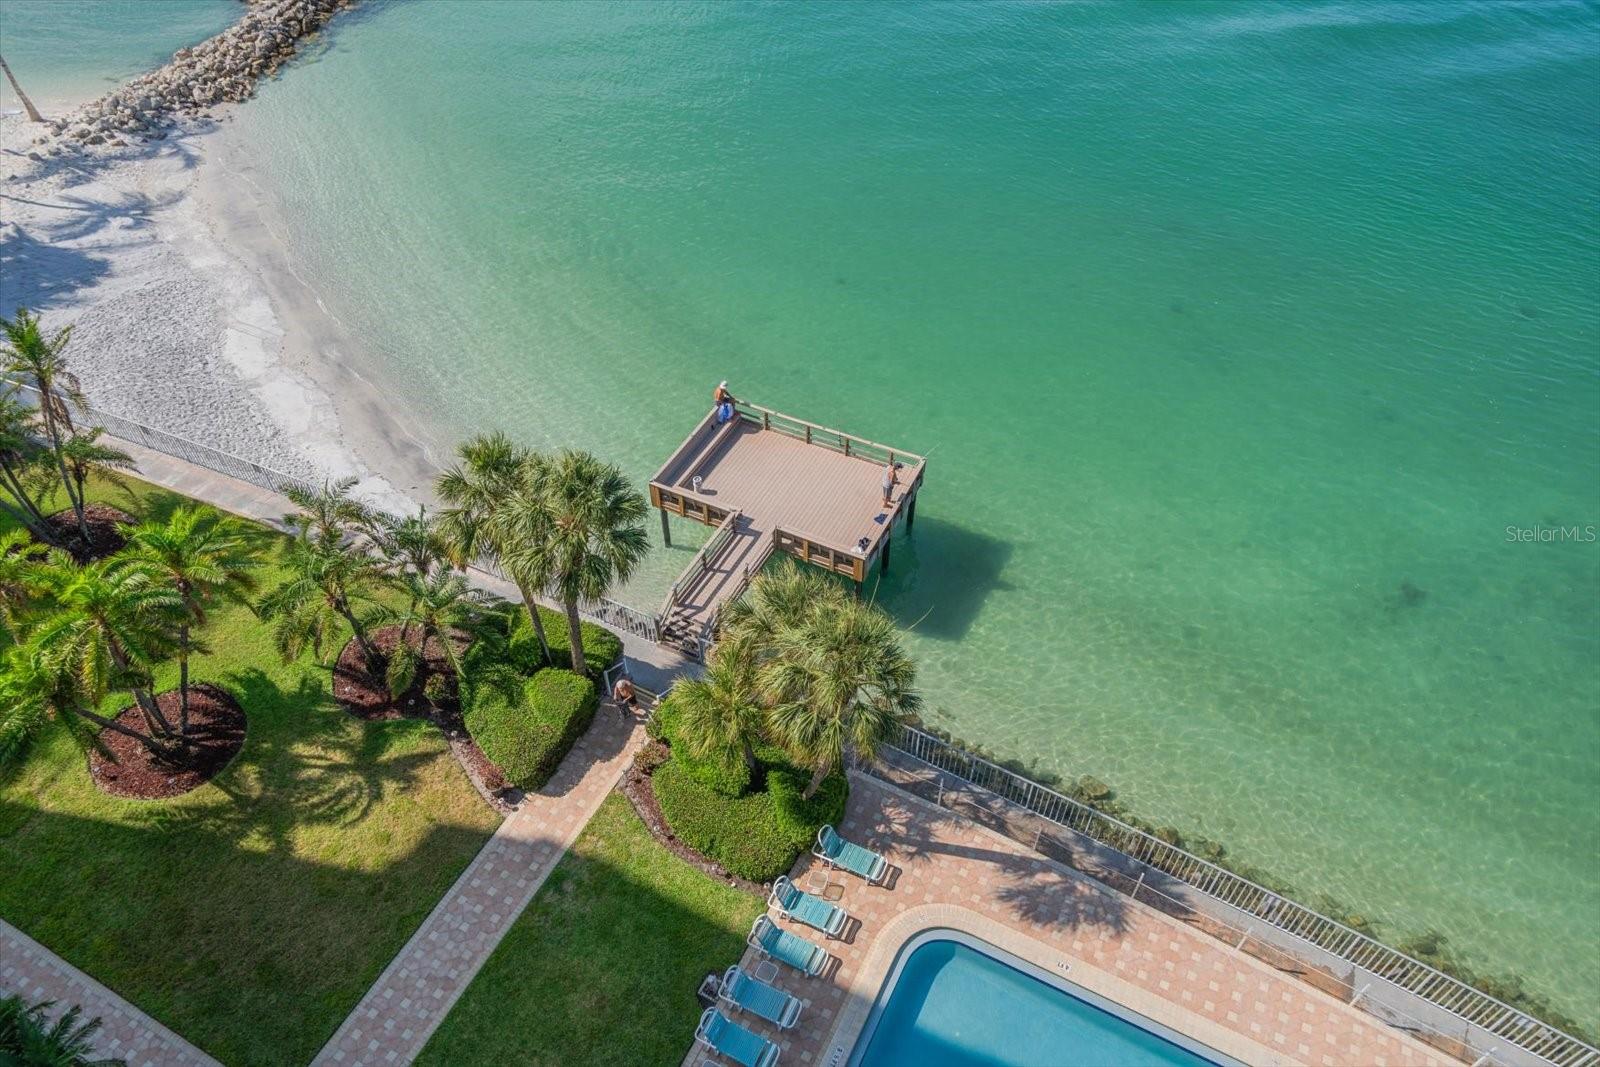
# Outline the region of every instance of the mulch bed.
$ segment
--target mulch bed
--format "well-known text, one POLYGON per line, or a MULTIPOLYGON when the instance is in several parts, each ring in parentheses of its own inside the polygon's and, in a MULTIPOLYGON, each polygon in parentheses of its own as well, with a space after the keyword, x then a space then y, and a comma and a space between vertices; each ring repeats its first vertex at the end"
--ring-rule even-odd
POLYGON ((661 741, 649 740, 636 754, 619 787, 653 838, 680 859, 715 879, 758 896, 766 897, 768 886, 741 878, 726 871, 721 865, 699 853, 677 838, 666 823, 653 789, 653 773, 670 757, 670 748, 661 741))
MULTIPOLYGON (((444 733, 451 751, 484 801, 503 815, 515 810, 523 795, 508 784, 501 770, 485 756, 464 726, 454 674, 445 659, 437 639, 430 639, 413 685, 397 697, 391 696, 381 677, 375 680, 369 676, 359 644, 353 639, 343 649, 332 672, 334 696, 347 712, 365 721, 386 721, 408 718, 432 722, 444 733), (426 692, 429 677, 445 678, 444 692, 438 701, 431 700, 426 692)), ((379 628, 369 635, 372 645, 386 656, 399 646, 401 629, 398 625, 379 628)), ((458 651, 464 651, 470 642, 465 634, 455 634, 458 651)), ((418 632, 409 637, 414 648, 421 637, 418 632)))
POLYGON ((138 523, 135 517, 120 509, 105 504, 89 503, 84 508, 86 522, 91 538, 86 545, 79 530, 76 513, 70 507, 46 517, 45 521, 54 530, 59 532, 59 542, 80 564, 112 555, 123 547, 127 541, 122 527, 138 523))
MULTIPOLYGON (((93 781, 103 792, 119 797, 139 799, 163 799, 177 796, 199 787, 219 773, 242 747, 246 734, 246 715, 232 695, 217 686, 205 683, 189 686, 189 738, 192 744, 182 763, 159 762, 140 742, 111 730, 101 730, 99 740, 116 759, 110 761, 102 753, 91 750, 88 764, 93 781)), ((175 728, 179 718, 179 694, 175 689, 155 695, 156 705, 175 728)), ((122 710, 113 721, 142 733, 146 732, 146 722, 137 704, 122 710)))

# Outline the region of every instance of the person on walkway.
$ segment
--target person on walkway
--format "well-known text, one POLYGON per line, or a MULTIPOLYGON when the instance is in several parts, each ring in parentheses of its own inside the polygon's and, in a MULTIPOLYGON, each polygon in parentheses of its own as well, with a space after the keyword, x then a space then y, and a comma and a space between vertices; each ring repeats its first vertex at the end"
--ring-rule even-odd
POLYGON ((890 462, 885 465, 881 484, 883 495, 882 502, 884 507, 890 507, 893 491, 898 482, 898 471, 900 464, 890 462))
POLYGON ((612 696, 625 718, 630 712, 637 712, 637 697, 635 687, 631 680, 623 674, 614 685, 612 696))

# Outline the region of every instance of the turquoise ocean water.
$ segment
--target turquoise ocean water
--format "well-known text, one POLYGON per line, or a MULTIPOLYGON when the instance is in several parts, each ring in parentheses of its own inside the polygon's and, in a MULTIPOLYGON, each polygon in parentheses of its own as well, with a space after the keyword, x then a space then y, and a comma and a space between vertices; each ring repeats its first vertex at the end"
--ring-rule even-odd
MULTIPOLYGON (((1582 534, 1600 520, 1600 10, 1591 4, 927 5, 527 4, 369 4, 234 120, 281 208, 296 267, 368 348, 368 372, 437 441, 497 426, 538 445, 580 445, 617 459, 641 483, 695 421, 718 378, 760 403, 932 455, 914 540, 899 545, 876 598, 908 626, 935 722, 1061 774, 1096 774, 1145 816, 1226 842, 1235 856, 1409 933, 1437 929, 1475 966, 1513 972, 1594 1024, 1600 1016, 1600 544, 1582 534)), ((624 598, 652 607, 692 549, 659 550, 624 598)))
MULTIPOLYGON (((0 50, 23 89, 48 118, 55 118, 60 111, 111 90, 125 80, 165 62, 177 48, 191 45, 222 30, 240 16, 240 0, 0 0, 0 50)), ((9 82, 0 76, 0 112, 21 108, 9 82)))

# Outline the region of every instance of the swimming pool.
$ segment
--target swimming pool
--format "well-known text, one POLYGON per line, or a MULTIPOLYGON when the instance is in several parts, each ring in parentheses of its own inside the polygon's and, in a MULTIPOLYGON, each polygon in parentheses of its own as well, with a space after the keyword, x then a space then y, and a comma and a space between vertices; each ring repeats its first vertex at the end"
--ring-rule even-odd
POLYGON ((1238 1067, 1236 1061, 975 938, 954 930, 925 930, 905 944, 885 982, 850 1060, 851 1067, 898 1067, 911 1064, 962 1067, 1238 1067))

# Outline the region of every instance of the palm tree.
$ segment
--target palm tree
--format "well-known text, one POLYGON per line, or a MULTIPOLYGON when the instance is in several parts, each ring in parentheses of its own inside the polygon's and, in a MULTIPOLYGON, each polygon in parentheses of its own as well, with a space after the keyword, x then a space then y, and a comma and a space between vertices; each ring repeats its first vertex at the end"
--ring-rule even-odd
POLYGON ((53 1023, 48 1022, 48 1014, 55 1002, 43 1001, 29 1006, 18 994, 0 999, 0 1061, 18 1067, 126 1067, 126 1061, 119 1058, 94 1058, 94 1038, 102 1026, 100 1018, 82 1021, 83 1009, 74 1004, 53 1023))
POLYGON ((814 607, 798 625, 783 626, 774 636, 770 659, 760 670, 760 683, 772 702, 770 724, 777 741, 814 771, 803 796, 810 799, 831 771, 841 765, 848 749, 869 760, 897 721, 921 708, 921 699, 914 687, 915 666, 903 650, 893 621, 879 608, 847 597, 814 607))
POLYGON ((126 485, 119 472, 135 470, 136 465, 130 455, 98 441, 104 432, 102 428, 96 427, 84 432, 74 432, 63 442, 62 455, 79 500, 86 500, 85 491, 87 479, 92 472, 118 485, 126 485))
POLYGON ((424 506, 415 516, 399 518, 376 512, 366 525, 367 533, 378 553, 393 574, 403 577, 409 575, 425 578, 449 558, 449 547, 441 531, 438 520, 430 519, 424 506))
POLYGON ((53 549, 46 559, 33 567, 28 580, 46 606, 42 619, 29 631, 29 644, 37 646, 47 671, 71 673, 85 702, 94 706, 107 691, 131 691, 144 719, 153 750, 168 755, 184 743, 160 710, 150 690, 152 668, 172 649, 183 606, 179 595, 143 566, 118 557, 79 565, 63 552, 53 549))
POLYGON ((550 649, 534 593, 547 584, 548 575, 529 570, 524 565, 533 555, 530 544, 518 541, 520 531, 515 528, 513 502, 530 500, 538 495, 547 464, 536 452, 514 445, 506 435, 497 431, 470 439, 458 447, 459 462, 438 479, 435 491, 450 507, 440 514, 439 528, 455 565, 463 567, 482 555, 493 556, 516 585, 545 660, 550 659, 550 649))
POLYGON ((341 631, 341 622, 348 625, 360 648, 367 671, 373 678, 380 676, 383 660, 369 637, 369 625, 375 613, 369 607, 372 592, 383 578, 379 564, 358 546, 343 543, 331 537, 315 535, 311 526, 303 526, 285 555, 284 564, 290 575, 260 600, 256 609, 261 618, 276 621, 275 642, 286 663, 296 658, 309 646, 320 659, 324 649, 341 631))
POLYGON ((207 608, 221 598, 243 603, 256 584, 251 571, 260 565, 259 553, 247 543, 242 524, 205 507, 181 507, 165 522, 147 522, 132 530, 123 558, 138 562, 167 583, 176 593, 184 609, 177 628, 177 655, 179 666, 179 734, 187 734, 189 715, 189 660, 195 646, 190 627, 205 625, 207 608))
POLYGON ((67 368, 64 352, 72 331, 72 326, 64 327, 49 338, 44 337, 38 316, 30 314, 25 308, 19 308, 14 320, 0 319, 0 329, 7 343, 0 347, 0 371, 28 380, 39 393, 39 413, 61 480, 75 514, 85 545, 90 541, 82 497, 74 493, 74 483, 69 475, 63 451, 65 441, 73 432, 71 409, 85 410, 86 403, 78 380, 67 368))
POLYGON ((48 649, 50 656, 70 663, 86 679, 98 679, 90 684, 90 692, 130 691, 140 709, 152 736, 170 740, 175 733, 150 692, 152 670, 172 648, 181 605, 175 594, 153 579, 149 573, 118 558, 97 561, 80 566, 68 555, 53 550, 33 571, 32 581, 48 604, 47 613, 29 635, 48 649))
POLYGON ((819 572, 786 559, 778 568, 757 574, 743 597, 723 606, 718 627, 725 638, 748 641, 761 659, 771 658, 779 633, 801 625, 813 611, 840 609, 849 597, 842 585, 819 572))
POLYGON ((18 398, 18 387, 0 381, 0 487, 12 500, 0 499, 0 506, 17 521, 28 528, 38 540, 49 544, 59 540, 56 533, 48 524, 27 486, 27 476, 40 450, 29 429, 35 413, 18 398))
POLYGON ((703 757, 730 758, 736 754, 743 759, 753 778, 759 770, 753 743, 759 738, 765 716, 757 683, 755 649, 749 641, 725 639, 712 648, 703 677, 681 680, 673 687, 671 700, 677 711, 677 734, 694 754, 703 757))
POLYGON ((38 547, 23 530, 14 530, 0 536, 0 633, 13 643, 21 638, 20 616, 23 608, 33 602, 32 574, 37 562, 38 547))
POLYGON ((649 506, 619 469, 584 451, 565 450, 546 467, 533 494, 511 498, 509 520, 515 536, 507 562, 528 575, 548 575, 566 610, 573 671, 586 676, 578 607, 580 600, 603 598, 615 583, 625 581, 647 553, 649 544, 643 521, 649 506))
POLYGON ((390 656, 386 678, 391 695, 398 696, 411 686, 426 655, 430 640, 435 642, 452 672, 459 678, 463 671, 454 637, 455 632, 470 629, 480 622, 493 600, 486 592, 472 588, 463 575, 449 570, 440 570, 425 576, 409 572, 400 581, 400 586, 407 594, 408 608, 389 617, 399 619, 401 626, 400 640, 390 656), (414 627, 420 637, 414 644, 410 638, 414 627))
POLYGON ((284 488, 284 495, 299 508, 299 512, 283 516, 283 523, 294 533, 307 532, 316 539, 339 541, 364 530, 368 521, 368 512, 349 496, 357 481, 353 476, 342 479, 324 481, 321 486, 309 490, 291 486, 284 488))

